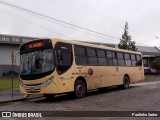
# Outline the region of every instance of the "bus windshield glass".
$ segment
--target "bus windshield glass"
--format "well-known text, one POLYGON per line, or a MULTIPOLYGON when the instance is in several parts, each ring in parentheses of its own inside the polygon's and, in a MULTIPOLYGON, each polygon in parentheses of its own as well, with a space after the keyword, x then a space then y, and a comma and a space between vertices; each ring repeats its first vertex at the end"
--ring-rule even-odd
POLYGON ((21 75, 26 75, 39 74, 49 72, 53 70, 54 70, 55 66, 54 61, 53 49, 43 49, 45 50, 40 50, 27 53, 21 54, 21 75))

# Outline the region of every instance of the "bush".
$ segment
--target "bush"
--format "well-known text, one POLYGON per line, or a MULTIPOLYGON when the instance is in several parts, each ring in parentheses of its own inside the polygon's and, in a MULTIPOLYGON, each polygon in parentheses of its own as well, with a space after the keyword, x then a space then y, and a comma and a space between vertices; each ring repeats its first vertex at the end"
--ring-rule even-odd
POLYGON ((157 59, 153 60, 152 65, 151 65, 154 69, 159 70, 160 70, 160 58, 155 58, 157 59))

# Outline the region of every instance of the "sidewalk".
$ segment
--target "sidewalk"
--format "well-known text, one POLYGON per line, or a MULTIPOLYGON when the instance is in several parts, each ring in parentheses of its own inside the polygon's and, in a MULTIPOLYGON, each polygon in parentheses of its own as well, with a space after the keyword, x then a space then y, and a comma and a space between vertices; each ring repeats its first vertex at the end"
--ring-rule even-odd
POLYGON ((0 103, 3 103, 15 101, 25 100, 25 97, 21 94, 20 93, 19 88, 14 88, 13 91, 13 97, 12 94, 12 89, 4 89, 0 90, 0 103))

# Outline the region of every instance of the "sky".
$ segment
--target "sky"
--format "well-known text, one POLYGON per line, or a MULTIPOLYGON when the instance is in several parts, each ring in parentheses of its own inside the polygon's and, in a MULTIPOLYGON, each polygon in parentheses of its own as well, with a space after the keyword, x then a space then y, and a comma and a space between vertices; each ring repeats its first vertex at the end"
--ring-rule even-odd
POLYGON ((93 42, 110 43, 114 43, 118 44, 122 35, 124 31, 125 22, 128 22, 129 31, 129 35, 131 35, 132 41, 135 41, 137 45, 148 46, 155 46, 160 47, 160 0, 0 0, 0 2, 2 1, 24 8, 33 12, 39 13, 48 17, 53 18, 51 19, 33 14, 17 9, 5 5, 0 3, 0 34, 4 34, 24 36, 34 37, 51 38, 58 38, 70 40, 88 41, 93 42), (68 23, 74 25, 72 26, 62 23, 63 22, 68 23), (82 29, 73 26, 79 26, 86 29, 82 29), (55 19, 62 21, 62 22, 55 21, 55 19), (89 29, 90 31, 86 31, 89 29))

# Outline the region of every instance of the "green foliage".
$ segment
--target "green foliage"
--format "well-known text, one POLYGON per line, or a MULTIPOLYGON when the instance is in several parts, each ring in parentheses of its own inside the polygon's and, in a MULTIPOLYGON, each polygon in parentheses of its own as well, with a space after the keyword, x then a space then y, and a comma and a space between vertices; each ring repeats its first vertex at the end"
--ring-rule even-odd
POLYGON ((137 51, 137 49, 135 45, 135 41, 131 41, 131 37, 128 32, 128 23, 126 22, 123 35, 122 34, 122 39, 120 39, 120 43, 118 45, 119 48, 122 49, 128 50, 137 51))
POLYGON ((160 58, 156 58, 155 61, 154 59, 151 65, 154 69, 159 70, 160 70, 160 58))
MULTIPOLYGON (((5 79, 7 78, 0 78, 0 90, 3 89, 11 89, 12 87, 12 82, 11 78, 5 79)), ((19 80, 16 78, 14 78, 13 81, 13 88, 18 88, 19 86, 19 80)))

